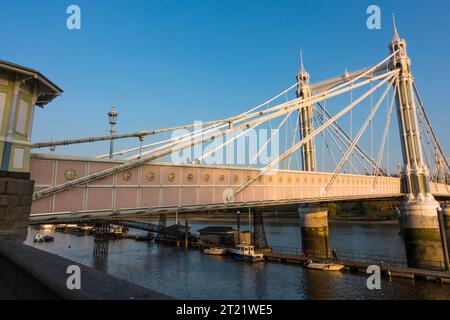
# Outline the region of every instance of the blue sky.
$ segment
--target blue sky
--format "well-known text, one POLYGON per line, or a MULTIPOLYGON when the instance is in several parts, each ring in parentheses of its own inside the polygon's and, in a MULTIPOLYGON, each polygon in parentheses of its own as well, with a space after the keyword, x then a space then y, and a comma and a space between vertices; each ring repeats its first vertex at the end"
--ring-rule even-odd
MULTIPOLYGON (((450 55, 450 3, 446 1, 300 1, 206 1, 132 1, 65 1, 61 0, 23 1, 2 1, 0 14, 2 47, 0 58, 38 69, 65 90, 64 94, 44 109, 36 109, 32 140, 38 141, 106 134, 108 127, 106 115, 112 104, 116 105, 119 111, 119 132, 126 132, 163 127, 229 116, 242 112, 274 95, 294 82, 299 62, 299 49, 303 48, 305 63, 313 82, 341 74, 345 67, 351 70, 371 65, 388 55, 388 43, 392 38, 391 13, 395 11, 400 34, 407 39, 415 77, 427 106, 429 115, 445 149, 449 154, 450 144, 447 139, 450 114, 448 103, 450 65, 447 60, 450 55), (68 30, 66 26, 66 8, 71 4, 79 5, 82 11, 82 30, 68 30), (366 9, 371 4, 380 5, 382 12, 382 30, 369 30, 366 26, 366 9)), ((70 150, 75 153, 96 153, 108 150, 104 143, 93 146, 77 146, 70 150)))

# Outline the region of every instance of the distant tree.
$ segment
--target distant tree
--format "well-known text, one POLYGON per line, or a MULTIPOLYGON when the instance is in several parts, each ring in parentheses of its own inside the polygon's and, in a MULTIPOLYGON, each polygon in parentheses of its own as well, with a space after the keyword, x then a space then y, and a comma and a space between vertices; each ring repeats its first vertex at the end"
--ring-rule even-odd
POLYGON ((328 211, 330 219, 331 218, 335 218, 337 213, 337 204, 335 203, 328 203, 327 206, 328 211))

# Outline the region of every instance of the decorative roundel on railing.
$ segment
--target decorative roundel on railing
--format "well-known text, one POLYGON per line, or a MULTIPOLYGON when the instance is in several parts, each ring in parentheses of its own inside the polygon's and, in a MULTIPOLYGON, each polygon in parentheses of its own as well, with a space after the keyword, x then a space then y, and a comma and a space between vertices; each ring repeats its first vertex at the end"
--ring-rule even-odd
POLYGON ((250 181, 251 180, 251 176, 249 175, 246 177, 247 181, 250 181))
POLYGON ((261 182, 263 181, 263 176, 259 176, 258 181, 261 182))
POLYGON ((298 176, 296 179, 296 183, 300 183, 300 178, 298 176))
POLYGON ((233 177, 233 181, 236 182, 238 182, 239 178, 238 175, 234 175, 233 177))
POLYGON ((283 182, 283 178, 281 175, 279 178, 279 182, 282 183, 283 182))
POLYGON ((190 172, 187 176, 187 180, 190 182, 192 182, 194 178, 194 175, 191 173, 190 172))
POLYGON ((204 181, 207 182, 210 180, 210 175, 209 174, 205 174, 203 177, 204 181))
POLYGON ((173 182, 174 181, 176 176, 175 173, 171 172, 168 176, 168 180, 171 182, 173 182))
POLYGON ((73 180, 77 178, 77 171, 74 169, 71 168, 69 169, 64 172, 64 176, 66 180, 73 180))
POLYGON ((292 179, 289 175, 288 179, 288 183, 291 183, 292 181, 292 179))
POLYGON ((122 175, 122 179, 125 181, 130 181, 132 177, 132 175, 131 171, 127 170, 123 172, 122 175))
POLYGON ((271 176, 269 176, 269 182, 272 182, 273 181, 273 177, 271 176))
POLYGON ((219 181, 221 182, 225 181, 225 175, 223 174, 222 173, 219 177, 219 181))
POLYGON ((151 172, 147 172, 145 175, 146 178, 148 182, 150 182, 154 181, 155 177, 155 173, 150 171, 151 172))

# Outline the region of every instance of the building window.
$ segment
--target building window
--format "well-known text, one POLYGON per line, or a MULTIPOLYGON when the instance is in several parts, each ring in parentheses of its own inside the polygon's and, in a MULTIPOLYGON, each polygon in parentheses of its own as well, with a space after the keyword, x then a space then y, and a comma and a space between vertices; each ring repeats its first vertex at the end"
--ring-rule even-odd
POLYGON ((3 120, 3 116, 6 102, 7 94, 3 92, 0 92, 0 127, 2 124, 3 120))
POLYGON ((14 149, 13 164, 13 168, 16 169, 22 169, 24 164, 24 152, 25 150, 21 148, 16 148, 14 149))
POLYGON ((0 75, 0 85, 7 86, 9 85, 8 79, 6 78, 2 75, 1 77, 0 75))
POLYGON ((17 111, 18 117, 17 115, 16 131, 22 135, 26 135, 26 127, 27 119, 28 107, 28 103, 25 101, 21 99, 19 104, 18 113, 17 111))

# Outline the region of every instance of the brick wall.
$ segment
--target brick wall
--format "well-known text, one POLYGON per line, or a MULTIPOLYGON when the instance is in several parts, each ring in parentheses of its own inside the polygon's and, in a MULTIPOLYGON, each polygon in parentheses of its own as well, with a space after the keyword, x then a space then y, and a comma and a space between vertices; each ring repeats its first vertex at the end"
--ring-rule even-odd
POLYGON ((0 173, 0 239, 9 239, 23 242, 26 238, 28 230, 29 218, 32 201, 32 197, 34 185, 34 181, 29 180, 29 175, 12 175, 8 173, 0 173))

